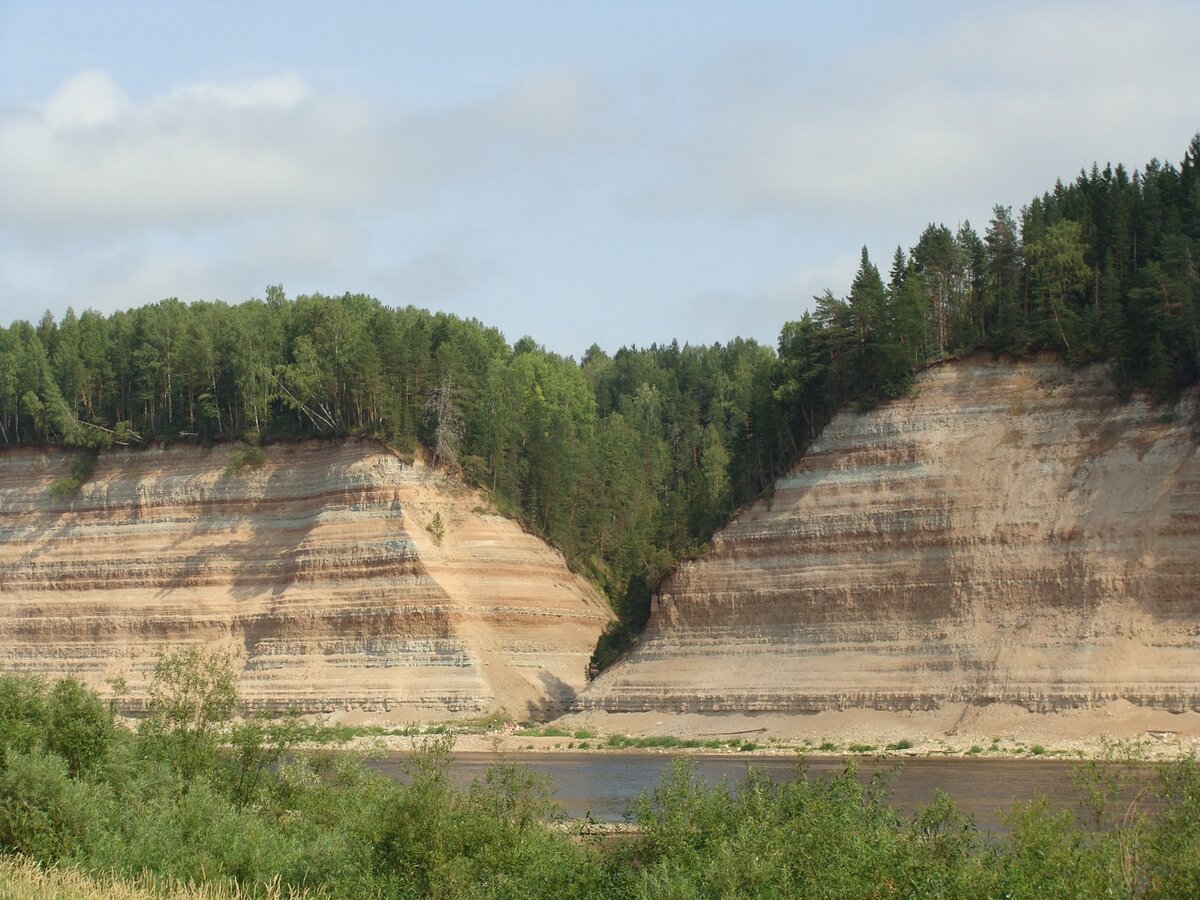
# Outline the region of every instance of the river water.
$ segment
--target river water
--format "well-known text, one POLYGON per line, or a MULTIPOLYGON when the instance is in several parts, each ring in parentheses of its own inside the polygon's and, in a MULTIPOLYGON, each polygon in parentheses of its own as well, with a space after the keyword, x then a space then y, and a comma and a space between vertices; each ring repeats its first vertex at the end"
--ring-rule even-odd
MULTIPOLYGON (((893 806, 905 814, 933 800, 936 789, 949 795, 963 813, 971 817, 983 832, 1005 832, 1003 814, 1019 803, 1044 795, 1054 809, 1071 809, 1086 822, 1079 789, 1072 784, 1071 775, 1079 770, 1080 762, 1053 760, 918 757, 883 760, 859 757, 855 760, 859 777, 866 780, 875 772, 887 773, 890 783, 888 795, 893 806)), ((464 787, 483 774, 489 766, 501 761, 526 767, 549 778, 554 788, 554 798, 570 818, 589 816, 598 821, 622 822, 639 792, 652 791, 676 758, 673 754, 592 751, 543 753, 527 752, 502 756, 490 753, 454 753, 451 769, 452 780, 464 787)), ((713 755, 687 755, 695 763, 697 776, 714 785, 724 777, 732 784, 745 777, 748 766, 753 766, 780 783, 798 778, 797 757, 713 755)), ((847 762, 837 757, 809 757, 802 760, 810 778, 840 774, 847 762)), ((403 778, 403 757, 368 761, 369 768, 390 777, 403 778)), ((1154 775, 1146 771, 1144 781, 1149 784, 1154 775)))

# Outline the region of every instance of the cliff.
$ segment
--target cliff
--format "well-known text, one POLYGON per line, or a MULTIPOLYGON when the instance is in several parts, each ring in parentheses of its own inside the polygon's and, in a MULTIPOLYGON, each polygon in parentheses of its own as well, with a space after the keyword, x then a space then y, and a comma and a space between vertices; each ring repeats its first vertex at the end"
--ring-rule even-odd
POLYGON ((490 503, 475 490, 369 442, 309 443, 268 447, 262 467, 231 469, 232 448, 178 448, 103 453, 90 480, 74 495, 56 502, 48 488, 71 471, 72 454, 16 450, 0 456, 0 658, 5 669, 77 675, 109 694, 108 679, 125 679, 127 705, 138 708, 151 667, 162 649, 194 645, 234 649, 242 663, 240 692, 249 707, 297 707, 307 712, 370 713, 395 722, 469 716, 500 709, 521 717, 555 713, 583 685, 587 660, 610 614, 601 596, 567 569, 561 555, 505 517, 489 513, 490 503), (443 526, 440 541, 428 528, 437 515, 443 526))
POLYGON ((1140 398, 1118 403, 1102 368, 1072 370, 1052 361, 1008 363, 976 359, 933 368, 920 377, 910 397, 865 413, 841 412, 772 494, 742 511, 714 540, 705 557, 682 565, 660 588, 644 640, 628 659, 602 675, 576 701, 579 710, 816 713, 859 708, 900 712, 1008 704, 1038 713, 1082 709, 1122 700, 1156 710, 1200 710, 1200 428, 1195 391, 1173 408, 1157 408, 1140 398))

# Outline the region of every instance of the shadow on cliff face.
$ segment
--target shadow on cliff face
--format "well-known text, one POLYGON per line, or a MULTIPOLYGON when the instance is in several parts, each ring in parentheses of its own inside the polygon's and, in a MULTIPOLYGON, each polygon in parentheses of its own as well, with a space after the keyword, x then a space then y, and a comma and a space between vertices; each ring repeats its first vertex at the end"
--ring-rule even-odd
POLYGON ((526 704, 526 714, 532 721, 546 721, 562 715, 568 711, 576 696, 575 689, 550 672, 540 672, 538 678, 544 693, 543 699, 539 702, 531 701, 526 704))
POLYGON ((296 581, 305 563, 301 549, 318 523, 325 504, 322 496, 295 496, 294 473, 292 467, 279 463, 257 490, 255 499, 246 501, 245 518, 250 527, 250 540, 239 543, 231 576, 230 591, 235 600, 246 600, 269 592, 272 598, 279 598, 296 581))

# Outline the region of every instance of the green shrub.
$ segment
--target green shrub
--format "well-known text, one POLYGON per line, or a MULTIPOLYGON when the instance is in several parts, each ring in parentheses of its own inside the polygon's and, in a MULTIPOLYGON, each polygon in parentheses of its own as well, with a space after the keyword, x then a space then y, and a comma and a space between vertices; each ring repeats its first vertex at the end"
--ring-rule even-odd
MULTIPOLYGON (((5 748, 27 753, 36 747, 44 745, 48 724, 45 683, 40 677, 7 673, 0 675, 0 751, 5 748)), ((0 769, 3 767, 3 754, 0 752, 0 769)))
POLYGON ((5 755, 5 766, 0 772, 0 850, 26 855, 44 864, 86 857, 96 848, 111 840, 113 803, 110 792, 103 786, 77 781, 71 778, 66 761, 57 755, 41 749, 25 752, 9 749, 5 755))
POLYGON ((232 451, 224 469, 224 474, 228 476, 242 473, 248 470, 258 470, 265 464, 265 455, 260 446, 245 444, 236 446, 232 451))
POLYGON ((911 749, 913 746, 913 742, 908 739, 901 739, 886 745, 886 750, 900 750, 911 749))
POLYGON ((71 677, 58 680, 51 690, 46 704, 47 724, 46 747, 65 760, 71 775, 94 769, 104 762, 117 733, 112 711, 96 694, 71 677))
POLYGON ((98 455, 89 452, 78 455, 73 461, 71 475, 57 480, 49 487, 49 496, 55 500, 61 500, 77 492, 83 484, 89 480, 95 468, 98 455))
POLYGON ((231 653, 205 653, 191 647, 186 650, 163 654, 156 663, 149 695, 149 717, 141 724, 140 733, 144 745, 150 753, 167 761, 187 781, 212 767, 218 743, 237 706, 236 680, 231 653))
POLYGON ((572 737, 571 733, 562 728, 555 726, 546 726, 542 727, 534 727, 521 729, 516 732, 517 736, 526 737, 572 737))
POLYGON ((445 536, 445 526, 439 512, 435 512, 434 516, 425 529, 434 537, 436 543, 440 545, 445 536))

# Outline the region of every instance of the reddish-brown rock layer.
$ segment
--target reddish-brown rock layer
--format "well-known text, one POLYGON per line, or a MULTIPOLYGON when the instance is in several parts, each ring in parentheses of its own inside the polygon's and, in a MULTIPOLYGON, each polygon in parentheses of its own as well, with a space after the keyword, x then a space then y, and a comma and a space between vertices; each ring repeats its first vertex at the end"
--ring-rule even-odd
POLYGON ((854 707, 907 710, 1004 702, 1040 712, 1092 706, 1119 699, 1167 710, 1200 709, 1200 424, 1194 391, 1173 408, 1157 408, 1138 398, 1120 404, 1099 367, 1075 371, 1051 361, 1008 363, 977 360, 937 367, 921 376, 911 397, 864 414, 840 413, 789 475, 718 534, 703 559, 683 564, 661 588, 644 641, 629 659, 601 676, 577 701, 579 707, 629 713, 642 710, 811 712, 854 707))
POLYGON ((180 448, 104 453, 89 481, 72 497, 55 502, 48 488, 71 470, 72 454, 18 451, 0 455, 0 656, 6 669, 78 675, 98 686, 123 677, 133 708, 144 695, 147 672, 162 649, 193 645, 235 649, 243 663, 240 688, 247 705, 321 712, 367 711, 398 721, 472 715, 500 708, 520 717, 554 712, 582 686, 587 660, 610 614, 600 595, 565 567, 561 555, 504 517, 487 513, 489 503, 478 493, 419 464, 409 464, 375 443, 354 441, 343 444, 315 442, 267 448, 263 467, 229 472, 230 448, 180 448), (445 528, 440 542, 427 528, 437 514, 445 528))

